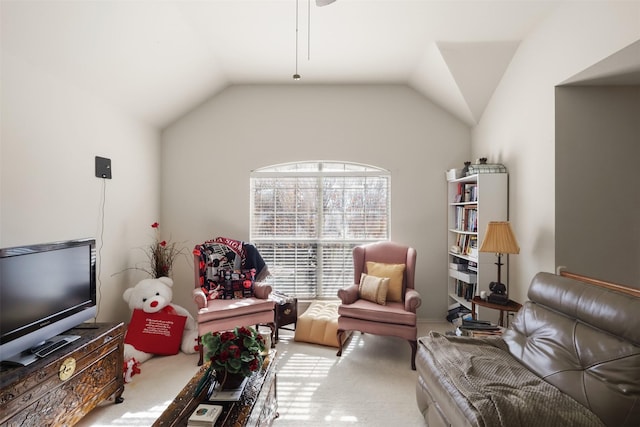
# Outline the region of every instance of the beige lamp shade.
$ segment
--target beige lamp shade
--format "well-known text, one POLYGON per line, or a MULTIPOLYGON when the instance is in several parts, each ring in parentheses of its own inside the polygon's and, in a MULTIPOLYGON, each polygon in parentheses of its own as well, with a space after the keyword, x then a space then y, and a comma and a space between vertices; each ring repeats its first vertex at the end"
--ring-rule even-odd
POLYGON ((518 254, 520 250, 517 242, 509 222, 503 221, 499 222, 495 221, 493 222, 489 222, 487 228, 483 242, 479 250, 481 252, 490 252, 498 254, 518 254))

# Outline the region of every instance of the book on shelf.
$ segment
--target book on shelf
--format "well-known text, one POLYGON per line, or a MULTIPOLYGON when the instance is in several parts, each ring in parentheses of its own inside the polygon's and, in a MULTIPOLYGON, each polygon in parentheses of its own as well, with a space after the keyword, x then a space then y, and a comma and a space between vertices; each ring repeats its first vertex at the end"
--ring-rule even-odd
MULTIPOLYGON (((468 267, 468 264, 464 263, 457 263, 453 262, 448 265, 450 265, 450 269, 458 271, 466 271, 468 267)), ((456 258, 454 259, 458 259, 460 258, 456 258)))
POLYGON ((472 206, 466 206, 465 208, 464 229, 466 231, 477 232, 477 209, 475 206, 471 207, 472 206))
POLYGON ((468 184, 464 184, 463 190, 463 201, 466 202, 474 202, 478 200, 478 192, 477 190, 478 188, 476 183, 466 183, 468 184))
POLYGON ((475 290, 476 284, 474 283, 472 284, 467 284, 467 288, 464 296, 465 300, 469 301, 472 300, 475 294, 475 290))
POLYGON ((456 279, 455 286, 456 295, 461 298, 463 298, 468 301, 472 300, 475 294, 475 289, 476 285, 473 283, 468 283, 458 279, 456 279))
POLYGON ((466 260, 461 258, 455 257, 453 257, 453 258, 449 264, 451 270, 452 269, 453 270, 464 271, 468 269, 469 261, 466 260))
POLYGON ((467 248, 468 248, 467 253, 468 254, 470 254, 475 250, 477 254, 478 242, 478 238, 476 235, 473 235, 469 236, 467 248))
POLYGON ((477 232, 477 205, 468 205, 466 206, 456 206, 455 211, 455 229, 462 231, 477 232))
MULTIPOLYGON (((471 256, 475 258, 477 257, 478 249, 478 239, 476 235, 459 234, 457 240, 456 244, 460 249, 462 254, 471 256)), ((477 264, 476 269, 477 271, 477 264)))
POLYGON ((458 183, 457 186, 457 192, 455 198, 455 202, 457 203, 462 201, 463 199, 464 192, 463 185, 462 183, 458 183))

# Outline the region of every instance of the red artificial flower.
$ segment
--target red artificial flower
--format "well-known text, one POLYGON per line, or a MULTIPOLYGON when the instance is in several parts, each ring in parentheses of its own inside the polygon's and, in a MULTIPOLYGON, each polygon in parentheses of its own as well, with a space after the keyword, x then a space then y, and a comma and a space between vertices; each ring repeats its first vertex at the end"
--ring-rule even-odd
POLYGON ((237 358, 239 358, 241 354, 241 350, 240 350, 239 346, 235 345, 230 345, 228 349, 232 356, 232 357, 237 358))
POLYGON ((158 222, 154 222, 151 226, 153 228, 157 228, 155 229, 159 228, 159 224, 158 222))
POLYGON ((159 244, 161 247, 165 247, 167 244, 167 242, 163 240, 163 242, 162 240, 159 244))
POLYGON ((229 331, 210 333, 205 334, 202 339, 203 344, 207 349, 207 355, 215 369, 224 369, 232 373, 238 373, 244 376, 248 376, 255 372, 260 370, 263 359, 260 351, 264 349, 264 340, 257 330, 247 327, 236 327, 233 331, 229 331), (215 347, 215 353, 210 350, 215 347))
POLYGON ((221 342, 225 342, 233 340, 237 338, 234 332, 228 331, 221 333, 220 338, 221 342))

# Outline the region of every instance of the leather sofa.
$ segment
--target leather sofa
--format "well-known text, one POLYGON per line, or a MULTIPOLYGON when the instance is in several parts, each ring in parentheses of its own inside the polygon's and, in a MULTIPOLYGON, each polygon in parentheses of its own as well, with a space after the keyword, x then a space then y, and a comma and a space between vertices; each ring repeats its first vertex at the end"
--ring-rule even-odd
POLYGON ((640 426, 640 290, 618 286, 568 273, 569 277, 546 273, 537 273, 530 286, 527 301, 502 336, 495 338, 477 338, 442 335, 434 332, 418 340, 417 369, 417 402, 428 426, 602 426, 640 426))

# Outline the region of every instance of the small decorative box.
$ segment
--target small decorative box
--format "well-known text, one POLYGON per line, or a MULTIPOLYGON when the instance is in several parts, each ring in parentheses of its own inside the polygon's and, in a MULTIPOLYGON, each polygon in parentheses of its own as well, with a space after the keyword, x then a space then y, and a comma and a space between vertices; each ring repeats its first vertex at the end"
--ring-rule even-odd
POLYGON ((446 172, 446 179, 449 181, 457 179, 462 177, 463 175, 462 169, 461 168, 459 169, 451 169, 446 172))

